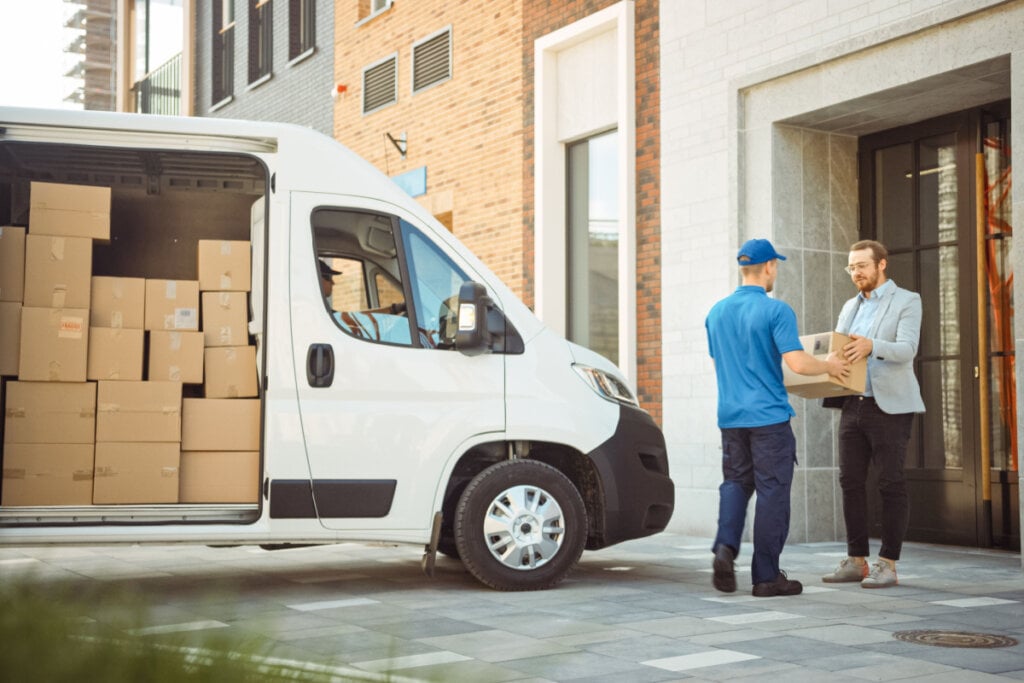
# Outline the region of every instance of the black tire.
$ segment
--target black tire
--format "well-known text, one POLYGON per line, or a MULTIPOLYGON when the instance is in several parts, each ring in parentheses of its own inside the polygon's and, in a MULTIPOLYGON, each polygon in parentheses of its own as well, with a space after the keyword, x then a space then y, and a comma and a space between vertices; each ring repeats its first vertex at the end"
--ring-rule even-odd
POLYGON ((586 542, 587 522, 585 506, 579 493, 570 480, 558 470, 542 462, 530 460, 511 460, 496 464, 478 474, 468 485, 459 500, 454 521, 455 542, 463 564, 479 581, 492 588, 504 591, 547 590, 560 582, 580 558, 586 542), (547 520, 547 529, 540 521, 547 520))

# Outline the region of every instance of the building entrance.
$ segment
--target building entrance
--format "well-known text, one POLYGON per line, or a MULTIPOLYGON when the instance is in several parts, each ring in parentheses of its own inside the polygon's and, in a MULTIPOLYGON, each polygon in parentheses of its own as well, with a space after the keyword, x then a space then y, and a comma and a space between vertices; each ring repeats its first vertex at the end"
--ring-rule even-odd
MULTIPOLYGON (((1019 525, 1014 364, 1011 247, 1009 103, 997 104, 863 137, 859 142, 861 236, 879 240, 890 250, 887 273, 899 285, 921 293, 923 307, 921 338, 915 366, 928 412, 917 417, 905 467, 912 501, 908 540, 991 547, 1019 548, 1019 525)), ((876 491, 872 510, 876 517, 881 508, 876 491)), ((875 532, 880 531, 880 520, 874 519, 875 532)))

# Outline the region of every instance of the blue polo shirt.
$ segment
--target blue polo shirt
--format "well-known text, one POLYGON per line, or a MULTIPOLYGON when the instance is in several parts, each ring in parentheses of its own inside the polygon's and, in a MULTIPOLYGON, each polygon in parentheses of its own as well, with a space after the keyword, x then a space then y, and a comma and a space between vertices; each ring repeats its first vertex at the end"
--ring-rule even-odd
POLYGON ((765 289, 759 286, 745 285, 738 287, 733 294, 717 303, 710 311, 705 322, 710 353, 714 360, 718 387, 718 424, 719 428, 760 427, 788 421, 794 414, 783 383, 782 354, 803 348, 799 339, 795 314, 790 306, 784 302, 768 297, 765 289))

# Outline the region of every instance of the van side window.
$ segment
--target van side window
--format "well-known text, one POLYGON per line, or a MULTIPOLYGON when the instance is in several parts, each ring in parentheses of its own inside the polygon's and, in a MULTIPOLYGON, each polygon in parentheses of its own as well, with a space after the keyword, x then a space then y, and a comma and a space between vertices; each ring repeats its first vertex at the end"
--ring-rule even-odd
POLYGON ((317 261, 316 270, 327 311, 342 330, 357 339, 387 344, 413 346, 413 336, 402 281, 402 273, 391 217, 382 215, 326 208, 313 211, 314 249, 317 261))
POLYGON ((409 224, 401 221, 402 229, 405 240, 413 301, 417 320, 418 334, 423 345, 434 348, 450 348, 441 340, 454 338, 454 334, 445 334, 445 327, 456 324, 458 296, 461 285, 469 279, 461 269, 456 265, 435 245, 409 224))

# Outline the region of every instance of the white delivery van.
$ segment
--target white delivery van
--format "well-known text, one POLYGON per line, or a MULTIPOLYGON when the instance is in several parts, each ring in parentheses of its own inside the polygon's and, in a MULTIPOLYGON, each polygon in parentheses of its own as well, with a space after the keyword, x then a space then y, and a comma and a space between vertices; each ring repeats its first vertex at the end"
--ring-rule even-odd
MULTIPOLYGON (((250 243, 251 257, 246 345, 254 347, 259 450, 251 472, 218 470, 217 480, 253 480, 248 502, 159 502, 13 505, 0 499, 0 543, 11 545, 141 543, 257 544, 269 548, 348 541, 376 541, 424 544, 424 567, 430 574, 436 550, 458 559, 484 584, 503 591, 550 588, 563 578, 583 552, 660 532, 670 522, 674 501, 663 436, 612 362, 553 333, 444 227, 380 172, 335 141, 303 127, 271 123, 0 107, 0 225, 32 227, 29 208, 35 182, 111 188, 109 238, 92 246, 92 275, 176 282, 197 280, 196 247, 201 240, 250 243)), ((7 390, 22 378, 4 377, 7 432, 19 416, 7 390)), ((16 476, 10 439, 4 438, 4 472, 16 476)), ((204 385, 185 383, 182 400, 203 397, 204 385)), ((99 465, 99 442, 94 482, 118 469, 99 465)), ((22 328, 21 351, 36 343, 22 328)), ((134 455, 121 450, 126 472, 134 455)))

